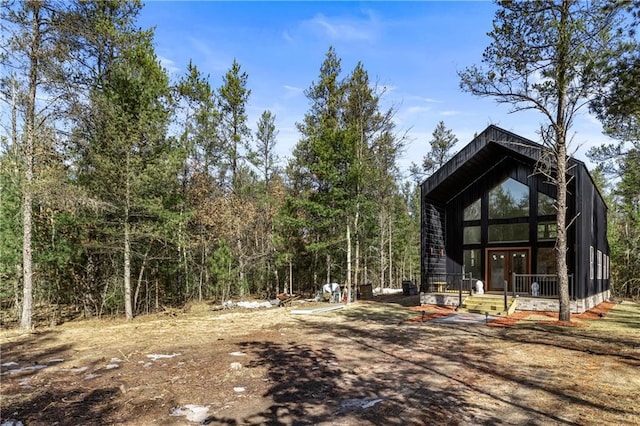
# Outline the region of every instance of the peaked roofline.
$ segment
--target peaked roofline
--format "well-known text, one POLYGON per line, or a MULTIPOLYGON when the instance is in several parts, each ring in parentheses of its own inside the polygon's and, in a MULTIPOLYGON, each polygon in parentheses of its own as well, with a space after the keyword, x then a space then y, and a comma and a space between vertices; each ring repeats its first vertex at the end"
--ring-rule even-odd
POLYGON ((430 176, 421 183, 422 187, 427 189, 436 187, 450 175, 461 167, 470 158, 489 144, 493 142, 513 151, 526 151, 521 153, 532 160, 537 161, 539 157, 536 155, 532 156, 534 150, 538 151, 544 148, 544 146, 494 125, 489 125, 486 129, 479 134, 443 165, 430 176), (518 150, 513 148, 517 146, 527 149, 518 150))
MULTIPOLYGON (((501 152, 507 151, 516 158, 528 163, 535 164, 540 158, 543 150, 549 150, 545 146, 494 125, 490 125, 479 134, 440 168, 422 182, 421 186, 424 195, 429 196, 433 191, 438 192, 437 197, 441 199, 444 195, 442 192, 443 188, 437 188, 455 175, 455 179, 473 179, 473 174, 477 172, 478 168, 484 166, 490 166, 491 161, 501 152)), ((592 181, 593 180, 583 162, 570 157, 569 161, 572 166, 582 167, 592 181)), ((449 193, 448 197, 456 194, 449 193)))

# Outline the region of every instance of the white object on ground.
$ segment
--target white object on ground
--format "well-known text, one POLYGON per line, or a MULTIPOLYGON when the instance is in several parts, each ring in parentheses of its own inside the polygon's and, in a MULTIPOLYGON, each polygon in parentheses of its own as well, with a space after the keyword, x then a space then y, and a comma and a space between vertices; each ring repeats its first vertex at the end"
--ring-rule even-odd
POLYGON ((14 369, 10 369, 0 374, 1 375, 10 375, 17 374, 21 373, 25 371, 34 371, 46 368, 48 367, 48 365, 44 365, 36 364, 38 365, 27 366, 20 368, 14 369))
POLYGON ((335 283, 330 283, 323 285, 323 292, 326 293, 331 293, 335 292, 340 291, 340 287, 339 284, 335 283))
POLYGON ((181 353, 175 353, 171 354, 150 354, 146 355, 146 356, 154 361, 158 360, 159 359, 163 359, 172 358, 176 356, 181 355, 181 353))
POLYGON ((239 301, 241 302, 237 302, 236 306, 244 308, 254 309, 257 308, 271 308, 272 306, 271 302, 267 301, 263 302, 251 302, 239 301))
POLYGON ((371 398, 364 398, 360 399, 350 399, 341 401, 340 405, 343 410, 365 409, 370 408, 383 401, 383 399, 379 398, 375 399, 371 398))
POLYGON ((403 292, 403 289, 399 289, 383 288, 378 287, 374 289, 373 292, 377 294, 398 294, 403 292))
POLYGON ((171 409, 171 416, 185 416, 187 420, 193 422, 202 423, 208 418, 208 414, 209 408, 207 407, 190 404, 188 404, 181 407, 175 407, 171 409))
POLYGON ((24 426, 24 423, 21 421, 13 419, 9 419, 5 421, 0 425, 1 426, 24 426))
POLYGON ((337 304, 335 305, 309 309, 296 309, 291 311, 290 313, 296 315, 300 315, 309 314, 309 315, 321 313, 344 308, 346 306, 343 304, 337 304))

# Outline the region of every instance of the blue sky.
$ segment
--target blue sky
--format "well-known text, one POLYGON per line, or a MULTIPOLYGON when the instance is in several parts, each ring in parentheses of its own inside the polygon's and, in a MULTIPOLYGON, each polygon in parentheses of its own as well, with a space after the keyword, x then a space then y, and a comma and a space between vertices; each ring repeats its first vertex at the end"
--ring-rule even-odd
MULTIPOLYGON (((230 2, 148 1, 142 11, 138 24, 144 28, 155 27, 156 52, 173 79, 183 76, 190 59, 205 74, 209 74, 212 85, 217 88, 235 58, 248 74, 248 86, 252 93, 248 104, 249 125, 253 129, 262 111, 269 109, 275 114, 278 131, 278 154, 287 158, 299 138, 294 124, 301 121, 309 106, 303 91, 317 80, 321 64, 329 47, 333 46, 341 60, 345 77, 360 60, 377 86, 384 89, 383 106, 397 109, 395 119, 399 132, 407 131, 409 139, 399 164, 404 172, 412 161, 419 163, 427 151, 432 132, 441 119, 460 141, 456 150, 461 148, 491 123, 536 141, 542 116, 534 113, 509 113, 509 107, 498 105, 493 99, 476 97, 459 90, 458 71, 481 62, 483 51, 490 41, 486 34, 491 28, 496 5, 484 1, 340 2, 230 2)), ((585 154, 590 146, 610 141, 601 132, 601 125, 586 112, 575 121, 574 156, 588 163, 585 154)))

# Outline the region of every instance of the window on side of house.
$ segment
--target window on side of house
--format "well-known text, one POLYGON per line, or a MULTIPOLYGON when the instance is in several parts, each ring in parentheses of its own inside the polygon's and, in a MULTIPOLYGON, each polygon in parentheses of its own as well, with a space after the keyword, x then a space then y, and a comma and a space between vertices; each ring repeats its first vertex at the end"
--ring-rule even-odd
POLYGON ((597 253, 597 278, 598 280, 602 279, 603 275, 602 273, 603 269, 602 266, 602 256, 603 254, 601 250, 598 250, 597 253))
POLYGON ((589 276, 590 281, 594 279, 594 257, 595 259, 594 247, 592 246, 590 246, 590 252, 589 250, 590 256, 589 276))

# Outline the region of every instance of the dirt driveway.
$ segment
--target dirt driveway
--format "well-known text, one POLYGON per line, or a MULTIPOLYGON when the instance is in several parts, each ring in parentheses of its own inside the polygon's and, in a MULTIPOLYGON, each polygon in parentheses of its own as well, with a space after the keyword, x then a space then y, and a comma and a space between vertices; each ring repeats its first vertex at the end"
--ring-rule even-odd
POLYGON ((640 425, 640 306, 626 302, 616 306, 602 318, 575 321, 583 327, 560 327, 543 323, 537 315, 522 315, 516 324, 502 327, 470 322, 426 321, 443 313, 430 306, 425 313, 407 308, 415 299, 401 299, 364 302, 319 315, 293 315, 291 310, 303 307, 216 311, 205 309, 142 317, 129 322, 112 320, 76 321, 26 334, 11 329, 0 332, 2 355, 0 425, 81 425, 120 424, 124 425, 239 424, 399 425, 448 424, 452 425, 501 424, 640 425))

